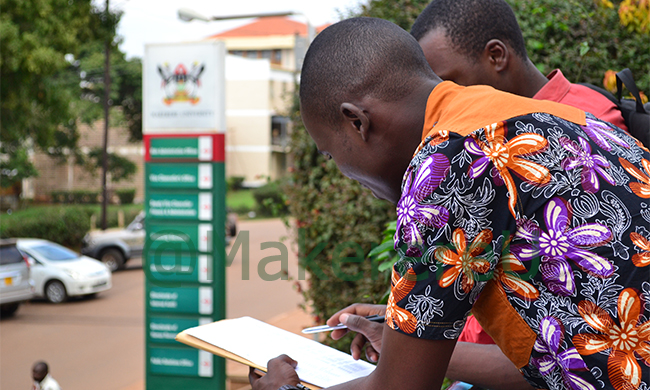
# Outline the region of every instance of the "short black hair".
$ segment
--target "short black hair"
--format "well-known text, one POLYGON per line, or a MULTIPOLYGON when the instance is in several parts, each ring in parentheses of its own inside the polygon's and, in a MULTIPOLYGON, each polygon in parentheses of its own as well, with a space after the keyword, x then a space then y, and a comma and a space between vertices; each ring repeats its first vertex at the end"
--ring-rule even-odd
POLYGON ((454 46, 466 55, 472 58, 478 58, 483 51, 487 42, 493 39, 498 39, 510 45, 521 59, 527 59, 527 54, 522 33, 512 8, 503 0, 433 0, 423 11, 416 20, 411 30, 413 37, 419 41, 428 33, 440 27, 444 29, 448 38, 454 46))
POLYGON ((369 96, 386 101, 396 101, 407 95, 422 79, 435 77, 429 66, 417 41, 400 27, 386 20, 364 17, 347 19, 330 26, 321 32, 311 44, 303 62, 300 86, 300 100, 303 111, 308 110, 332 126, 336 126, 341 120, 339 109, 345 98, 356 96, 369 96))
POLYGON ((49 372, 49 368, 46 362, 44 361, 39 361, 35 363, 33 367, 33 370, 47 374, 49 372))

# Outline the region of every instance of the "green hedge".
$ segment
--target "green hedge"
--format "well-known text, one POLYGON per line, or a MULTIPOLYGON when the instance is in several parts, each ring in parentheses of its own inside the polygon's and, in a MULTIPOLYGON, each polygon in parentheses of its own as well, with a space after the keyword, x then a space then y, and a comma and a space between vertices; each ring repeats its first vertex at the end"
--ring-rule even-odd
POLYGON ((650 91, 650 32, 640 33, 622 25, 618 12, 621 1, 612 1, 610 8, 604 1, 584 0, 506 0, 513 8, 523 33, 529 57, 544 74, 559 67, 571 82, 588 82, 602 87, 605 71, 610 70, 620 71, 625 68, 630 68, 634 75, 639 89, 649 95, 650 91))
POLYGON ((115 191, 115 192, 119 199, 121 205, 129 204, 133 204, 136 192, 136 189, 119 189, 115 191))
POLYGON ((279 216, 286 215, 288 211, 286 197, 279 181, 274 181, 263 186, 252 190, 252 193, 257 205, 257 209, 260 215, 265 216, 279 216))
POLYGON ((237 191, 237 190, 241 190, 243 187, 243 182, 245 181, 245 177, 241 176, 233 176, 226 179, 226 185, 228 190, 237 191))
POLYGON ((41 238, 49 240, 71 248, 79 248, 83 238, 90 228, 90 215, 93 209, 85 208, 59 208, 52 207, 48 208, 42 208, 38 214, 34 214, 29 217, 19 218, 13 218, 7 223, 3 223, 3 228, 0 234, 3 238, 13 237, 22 238, 41 238))
POLYGON ((96 204, 100 203, 101 195, 101 191, 77 190, 71 191, 52 191, 51 194, 52 203, 61 204, 96 204))

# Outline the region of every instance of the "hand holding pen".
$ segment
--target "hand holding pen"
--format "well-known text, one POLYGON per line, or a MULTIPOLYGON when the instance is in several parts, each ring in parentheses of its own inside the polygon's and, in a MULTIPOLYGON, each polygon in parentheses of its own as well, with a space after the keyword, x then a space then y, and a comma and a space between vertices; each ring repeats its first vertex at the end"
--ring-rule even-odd
POLYGON ((386 305, 360 304, 353 304, 339 311, 326 321, 329 326, 335 326, 341 323, 347 327, 343 329, 334 330, 329 334, 333 339, 338 340, 345 336, 350 331, 357 332, 351 344, 351 350, 350 352, 354 359, 359 359, 365 346, 365 354, 369 361, 377 362, 380 356, 384 326, 383 323, 365 320, 365 316, 377 315, 382 317, 385 316, 386 309, 386 305))

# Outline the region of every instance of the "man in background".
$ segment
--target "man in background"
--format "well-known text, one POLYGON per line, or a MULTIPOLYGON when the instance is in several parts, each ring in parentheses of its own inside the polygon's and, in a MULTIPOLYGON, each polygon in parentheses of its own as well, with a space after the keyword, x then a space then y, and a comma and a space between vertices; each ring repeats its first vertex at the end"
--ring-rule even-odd
POLYGON ((37 361, 33 366, 32 371, 33 385, 32 390, 61 390, 61 389, 58 383, 49 373, 49 368, 46 362, 42 361, 37 361))
POLYGON ((415 21, 411 33, 421 46, 432 69, 440 78, 465 86, 476 85, 489 85, 497 89, 514 94, 539 100, 549 100, 577 107, 621 128, 627 130, 620 110, 608 99, 599 93, 585 86, 570 83, 558 68, 545 77, 528 58, 522 33, 511 7, 503 0, 433 0, 415 21))

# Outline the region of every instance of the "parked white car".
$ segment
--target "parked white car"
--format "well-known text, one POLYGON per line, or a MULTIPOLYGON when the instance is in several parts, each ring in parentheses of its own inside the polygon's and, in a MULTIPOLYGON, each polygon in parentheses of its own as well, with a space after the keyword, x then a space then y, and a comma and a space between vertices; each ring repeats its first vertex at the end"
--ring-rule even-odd
POLYGON ((111 272, 105 265, 94 259, 81 255, 53 242, 41 239, 17 239, 17 246, 27 257, 31 265, 31 277, 34 282, 35 296, 45 297, 49 301, 53 303, 61 303, 71 296, 95 294, 110 289, 112 285, 111 272))

